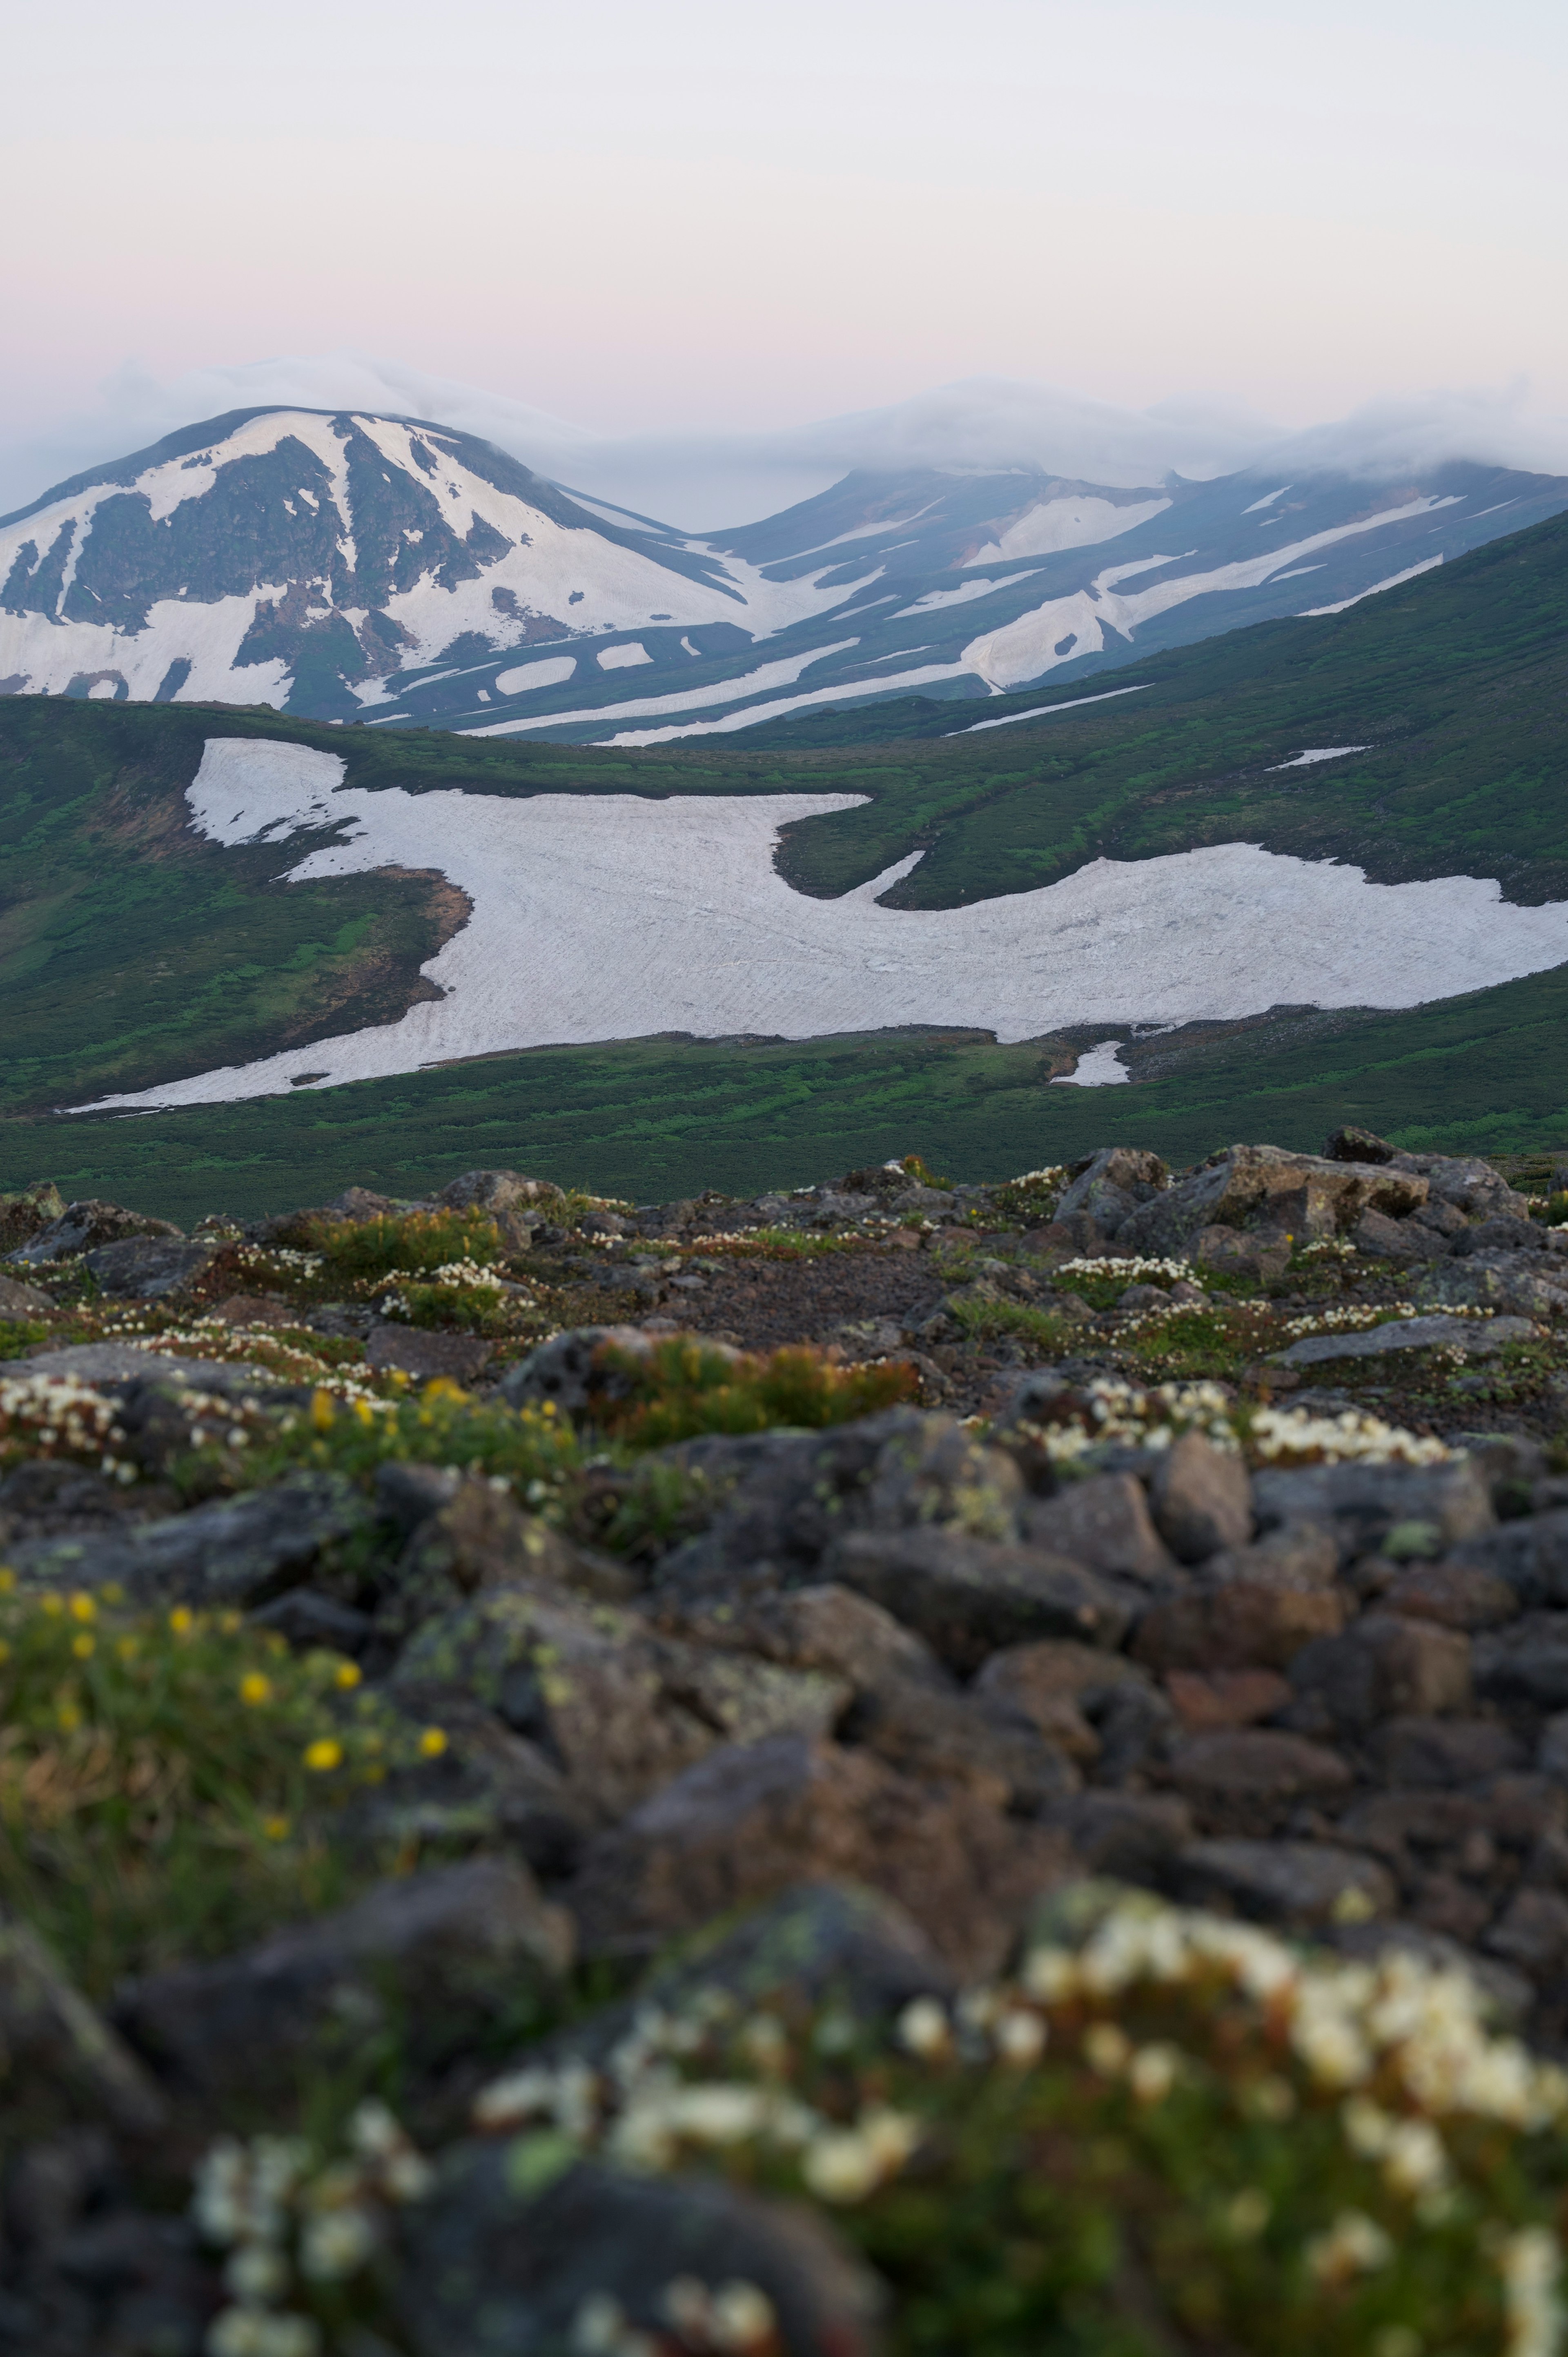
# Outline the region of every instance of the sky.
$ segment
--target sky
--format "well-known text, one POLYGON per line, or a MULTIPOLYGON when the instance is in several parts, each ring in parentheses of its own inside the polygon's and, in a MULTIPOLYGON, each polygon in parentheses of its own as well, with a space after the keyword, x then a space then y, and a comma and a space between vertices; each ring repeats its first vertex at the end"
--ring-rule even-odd
POLYGON ((1241 449, 1348 414, 1489 419, 1487 430, 1568 449, 1567 9, 1551 0, 799 0, 770 9, 723 0, 445 0, 439 9, 404 0, 76 1, 54 9, 1 0, 8 97, 0 160, 0 505, 263 386, 332 404, 392 382, 489 407, 618 494, 660 488, 626 452, 678 452, 670 497, 694 498, 704 464, 755 497, 831 467, 862 415, 931 421, 931 389, 961 384, 987 432, 1043 387, 1037 422, 1151 412, 1173 447, 1241 449))

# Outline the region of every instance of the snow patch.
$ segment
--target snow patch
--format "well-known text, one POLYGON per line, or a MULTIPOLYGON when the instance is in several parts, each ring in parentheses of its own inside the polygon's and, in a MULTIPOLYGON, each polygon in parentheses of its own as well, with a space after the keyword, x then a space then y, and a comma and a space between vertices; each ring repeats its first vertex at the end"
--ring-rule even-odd
POLYGON ((495 689, 505 695, 538 690, 562 683, 572 677, 577 667, 575 658, 558 657, 544 659, 511 667, 498 673, 494 681, 495 689))
POLYGON ((1255 500, 1242 511, 1243 515, 1255 513, 1270 506, 1294 486, 1290 484, 1286 484, 1255 500))
POLYGON ((1122 535, 1168 509, 1173 502, 1166 496, 1128 505, 1092 496, 1058 497, 1036 503, 1010 524, 999 536, 967 561, 971 565, 1045 554, 1101 542, 1122 535))
POLYGON ((974 733, 1043 718, 1130 694, 1142 692, 1155 683, 1143 683, 1135 685, 1067 701, 972 725, 966 728, 947 733, 952 736, 974 733))
MULTIPOLYGON (((1408 1006, 1568 963, 1568 904, 1511 907, 1496 881, 1460 877, 1394 886, 1370 885, 1360 870, 1231 844, 1135 863, 1096 859, 1054 885, 947 910, 890 910, 878 897, 917 863, 913 854, 835 902, 794 892, 774 866, 783 824, 860 804, 852 794, 655 798, 544 794, 525 798, 349 788, 338 757, 262 739, 211 739, 188 796, 196 825, 219 843, 263 840, 346 819, 358 834, 312 852, 289 871, 292 880, 401 867, 440 870, 471 899, 473 917, 423 970, 446 996, 415 1005, 398 1021, 312 1044, 307 1060, 330 1082, 405 1072, 439 1060, 676 1031, 711 1037, 754 1031, 799 1038, 914 1024, 982 1028, 1017 1041, 1073 1023, 1173 1024, 1240 1017, 1282 1002, 1333 1006, 1408 1006)), ((286 1093, 302 1055, 296 1050, 100 1102, 106 1106, 177 1105, 286 1093)))
POLYGON ((792 684, 807 668, 829 656, 852 650, 860 641, 853 637, 759 667, 751 673, 730 680, 651 696, 624 700, 608 707, 598 705, 457 732, 478 737, 517 734, 534 728, 693 710, 705 705, 735 702, 778 686, 792 684))
POLYGON ((597 653, 596 662, 601 670, 611 671, 632 667, 651 662, 652 659, 644 645, 639 642, 631 642, 605 648, 597 653))
POLYGON ((1326 760, 1365 752, 1371 749, 1367 744, 1317 748, 1310 748, 1286 761, 1271 766, 1270 773, 1312 765, 1326 760))
POLYGON ((1305 609, 1302 619, 1326 617, 1343 612, 1368 597, 1375 596, 1430 572, 1442 565, 1444 559, 1441 554, 1378 582, 1348 597, 1314 609, 1305 609))
POLYGON ((1130 1082, 1131 1075, 1119 1060, 1120 1039, 1114 1038, 1097 1044, 1079 1056, 1075 1070, 1072 1073, 1053 1075, 1052 1084, 1099 1086, 1130 1082))
POLYGON ((940 608, 967 602, 990 594, 993 591, 1035 577, 1031 571, 997 579, 986 578, 964 583, 952 589, 930 591, 915 599, 912 604, 898 609, 891 619, 926 614, 940 608))

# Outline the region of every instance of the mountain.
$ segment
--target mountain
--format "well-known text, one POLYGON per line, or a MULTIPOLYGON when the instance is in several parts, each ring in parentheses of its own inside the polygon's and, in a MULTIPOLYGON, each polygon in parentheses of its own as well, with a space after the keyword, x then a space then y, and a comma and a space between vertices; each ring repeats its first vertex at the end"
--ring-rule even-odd
POLYGON ((552 482, 478 436, 417 418, 270 406, 228 413, 59 486, 0 523, 0 692, 112 701, 259 703, 309 719, 638 746, 773 725, 797 712, 865 706, 913 693, 963 704, 1048 678, 1072 681, 1256 620, 1333 610, 1568 507, 1568 478, 1448 459, 1384 482, 1309 461, 1293 480, 1247 470, 1208 480, 1097 483, 1027 467, 863 468, 775 517, 700 539, 552 482))
POLYGON ((1154 657, 1126 686, 996 697, 956 736, 952 705, 913 698, 881 709, 898 742, 811 743, 822 720, 724 742, 637 751, 323 726, 272 714, 19 696, 0 703, 0 839, 8 877, 0 962, 15 1048, 0 1078, 0 1160, 15 1184, 53 1163, 83 1192, 115 1192, 151 1156, 231 1170, 238 1201, 287 1192, 346 1126, 404 1174, 457 1140, 502 1160, 543 1137, 585 1174, 641 1194, 706 1173, 752 1187, 843 1156, 858 1135, 921 1137, 953 1164, 1060 1159, 1093 1143, 1103 1118, 1091 1081, 1139 1086, 1137 1126, 1159 1150, 1188 1156, 1260 1126, 1297 1144, 1376 1108, 1408 1141, 1490 1135, 1500 1148, 1568 1141, 1568 884, 1554 799, 1568 753, 1568 517, 1491 544, 1339 615, 1265 624, 1154 657), (59 1119, 50 1107, 97 1103, 137 1113, 59 1119))

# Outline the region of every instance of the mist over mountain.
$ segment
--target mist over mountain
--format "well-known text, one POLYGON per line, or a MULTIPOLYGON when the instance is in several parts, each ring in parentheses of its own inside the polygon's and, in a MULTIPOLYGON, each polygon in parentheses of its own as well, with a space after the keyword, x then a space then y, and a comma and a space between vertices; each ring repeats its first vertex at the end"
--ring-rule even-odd
MULTIPOLYGON (((1335 609, 1568 507, 1568 475, 1455 455, 1463 421, 1385 415, 1355 437, 1327 430, 1260 457, 1257 424, 1168 411, 1138 416, 1020 387, 961 388, 797 436, 779 466, 830 474, 827 485, 751 522, 695 534, 605 497, 602 446, 528 412, 508 425, 573 473, 567 483, 450 420, 278 404, 231 410, 61 483, 0 522, 0 693, 268 705, 306 717, 639 745, 742 729, 801 712, 920 693, 967 704, 1047 679, 1076 679, 1249 622, 1335 609)), ((1475 414, 1474 449, 1486 449, 1486 419, 1475 414)))

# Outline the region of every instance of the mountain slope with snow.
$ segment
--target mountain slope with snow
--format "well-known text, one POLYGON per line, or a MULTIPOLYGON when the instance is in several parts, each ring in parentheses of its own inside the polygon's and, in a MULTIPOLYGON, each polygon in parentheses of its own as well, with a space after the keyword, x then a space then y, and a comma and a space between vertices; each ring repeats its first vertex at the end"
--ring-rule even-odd
POLYGON ((736 732, 794 715, 921 694, 971 702, 1048 679, 1054 684, 1258 620, 1334 610, 1568 507, 1568 479, 1452 460, 1394 482, 1319 468, 1294 482, 1255 474, 1098 484, 1024 467, 863 470, 764 522, 697 539, 545 479, 478 436, 416 419, 277 407, 230 413, 60 486, 0 524, 0 692, 126 700, 265 704, 304 717, 634 747, 736 732))

